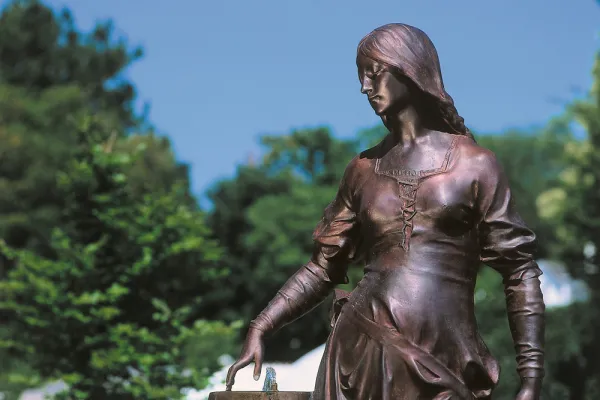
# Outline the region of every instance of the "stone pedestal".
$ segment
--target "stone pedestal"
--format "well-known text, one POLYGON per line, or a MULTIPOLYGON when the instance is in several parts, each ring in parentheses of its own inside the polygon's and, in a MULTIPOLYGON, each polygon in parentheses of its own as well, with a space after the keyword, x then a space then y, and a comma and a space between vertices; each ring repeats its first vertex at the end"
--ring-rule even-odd
POLYGON ((209 396, 209 400, 310 400, 311 392, 276 391, 271 392, 255 391, 231 391, 210 392, 209 396))

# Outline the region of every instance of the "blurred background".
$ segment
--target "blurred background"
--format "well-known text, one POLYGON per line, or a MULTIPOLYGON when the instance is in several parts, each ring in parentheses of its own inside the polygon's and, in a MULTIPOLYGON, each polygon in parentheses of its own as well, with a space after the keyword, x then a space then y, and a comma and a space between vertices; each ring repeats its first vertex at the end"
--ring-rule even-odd
MULTIPOLYGON (((538 260, 544 272, 542 285, 547 305, 547 370, 543 399, 600 399, 600 275, 597 252, 600 237, 600 3, 592 0, 418 1, 319 1, 287 2, 275 0, 171 1, 14 0, 0 2, 0 400, 41 400, 46 393, 57 399, 204 399, 210 390, 222 390, 223 373, 237 355, 249 321, 263 308, 289 276, 310 258, 311 234, 351 157, 382 139, 385 129, 360 93, 355 63, 356 44, 370 30, 389 22, 405 22, 427 31, 439 51, 446 88, 480 144, 495 151, 509 177, 520 213, 539 238, 538 260)), ((266 363, 277 367, 280 390, 310 390, 328 332, 328 302, 268 339, 266 363)), ((503 367, 495 399, 513 399, 519 384, 500 276, 488 268, 482 268, 476 291, 477 319, 484 339, 503 367)), ((243 370, 235 389, 260 388, 262 383, 248 382, 249 370, 243 370)), ((352 268, 350 288, 361 278, 359 266, 352 268)))

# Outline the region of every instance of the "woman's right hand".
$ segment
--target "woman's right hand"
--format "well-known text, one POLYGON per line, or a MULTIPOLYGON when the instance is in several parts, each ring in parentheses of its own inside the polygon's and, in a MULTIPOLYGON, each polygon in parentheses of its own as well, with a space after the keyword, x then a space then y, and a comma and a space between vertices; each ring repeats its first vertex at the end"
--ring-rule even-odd
POLYGON ((235 376, 239 370, 245 367, 254 361, 255 365, 254 370, 254 380, 258 380, 260 377, 262 367, 264 352, 264 342, 263 338, 264 332, 258 329, 251 327, 248 332, 240 355, 237 361, 229 368, 226 380, 226 390, 230 391, 235 381, 235 376))

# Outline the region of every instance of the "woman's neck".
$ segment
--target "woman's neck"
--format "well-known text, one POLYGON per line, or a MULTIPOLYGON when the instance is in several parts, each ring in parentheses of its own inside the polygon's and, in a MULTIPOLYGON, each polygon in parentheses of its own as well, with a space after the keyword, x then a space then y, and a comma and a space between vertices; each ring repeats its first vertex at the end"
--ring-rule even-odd
POLYGON ((391 134, 395 145, 410 146, 417 140, 417 138, 423 135, 424 131, 420 116, 414 106, 408 106, 398 112, 394 112, 387 115, 382 116, 382 121, 391 134))

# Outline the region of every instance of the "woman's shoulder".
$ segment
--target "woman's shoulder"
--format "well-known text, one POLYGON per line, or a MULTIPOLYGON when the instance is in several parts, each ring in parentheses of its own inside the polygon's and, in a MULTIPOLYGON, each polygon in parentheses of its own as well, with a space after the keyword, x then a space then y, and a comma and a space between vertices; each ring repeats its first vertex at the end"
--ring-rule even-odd
POLYGON ((344 175, 346 180, 355 182, 361 180, 366 176, 373 170, 373 166, 372 159, 367 157, 361 152, 352 158, 346 167, 344 175))
POLYGON ((354 175, 359 174, 361 175, 373 170, 374 165, 381 146, 381 143, 380 143, 368 149, 361 152, 353 157, 347 165, 346 170, 346 174, 354 175))
POLYGON ((369 179, 374 172, 375 158, 376 150, 379 145, 377 145, 369 149, 361 152, 353 157, 348 163, 345 169, 343 177, 343 182, 350 187, 355 188, 362 187, 365 182, 369 179))
POLYGON ((484 173, 492 173, 501 171, 501 166, 494 152, 487 148, 480 145, 473 139, 463 135, 457 137, 456 149, 459 154, 460 163, 464 165, 471 170, 480 171, 484 173))

